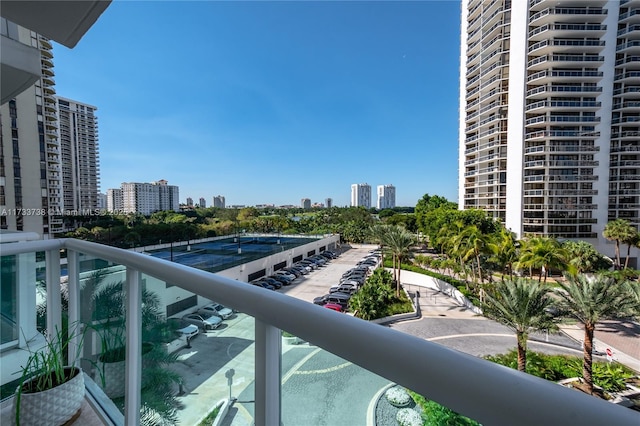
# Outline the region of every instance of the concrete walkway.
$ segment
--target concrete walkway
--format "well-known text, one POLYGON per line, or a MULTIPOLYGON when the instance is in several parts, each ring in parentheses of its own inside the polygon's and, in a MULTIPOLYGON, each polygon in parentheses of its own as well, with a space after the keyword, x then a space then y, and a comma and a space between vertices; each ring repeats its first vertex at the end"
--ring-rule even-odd
MULTIPOLYGON (((451 296, 451 291, 443 286, 449 286, 445 283, 427 275, 406 271, 401 271, 401 281, 404 287, 414 296, 419 291, 421 315, 425 317, 441 317, 467 319, 475 318, 479 319, 483 318, 464 305, 459 294, 451 296)), ((640 372, 640 324, 632 321, 623 321, 605 320, 597 324, 594 341, 595 347, 595 355, 605 356, 608 348, 613 354, 612 359, 635 370, 640 372)), ((561 325, 560 330, 580 347, 584 338, 584 330, 580 323, 573 325, 561 325)))

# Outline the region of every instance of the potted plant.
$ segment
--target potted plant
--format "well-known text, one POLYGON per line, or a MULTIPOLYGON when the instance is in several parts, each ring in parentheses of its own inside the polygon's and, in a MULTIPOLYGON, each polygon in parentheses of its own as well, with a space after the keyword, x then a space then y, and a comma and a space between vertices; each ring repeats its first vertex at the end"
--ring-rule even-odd
MULTIPOLYGON (((100 343, 100 352, 97 356, 97 360, 93 363, 96 372, 95 379, 98 385, 108 397, 112 399, 125 396, 125 385, 126 379, 125 375, 126 365, 126 343, 125 328, 122 321, 108 322, 99 326, 93 325, 90 328, 94 330, 99 337, 100 343)), ((174 362, 173 358, 162 356, 158 359, 157 355, 152 358, 150 354, 154 349, 154 345, 149 342, 143 342, 142 347, 142 361, 143 369, 151 366, 153 364, 174 362)))
MULTIPOLYGON (((88 311, 84 317, 91 320, 87 327, 90 332, 86 338, 97 345, 98 352, 87 353, 85 358, 94 370, 94 379, 103 392, 121 408, 124 403, 126 372, 126 334, 124 305, 125 295, 123 281, 105 282, 104 274, 96 273, 90 279, 87 286, 91 297, 91 303, 87 304, 88 311)), ((173 333, 172 324, 164 319, 159 308, 159 298, 155 293, 143 287, 141 308, 142 322, 142 396, 141 419, 151 419, 149 423, 167 422, 171 424, 177 422, 176 413, 180 402, 175 398, 176 390, 182 381, 180 376, 166 366, 177 361, 177 353, 167 353, 164 343, 167 336, 173 333)))
POLYGON ((81 369, 72 365, 68 365, 68 353, 70 343, 75 331, 56 330, 52 337, 46 339, 46 344, 42 349, 32 352, 29 348, 30 354, 22 370, 21 382, 16 391, 13 403, 13 417, 16 425, 31 424, 61 425, 70 420, 80 409, 85 395, 84 376, 81 369))

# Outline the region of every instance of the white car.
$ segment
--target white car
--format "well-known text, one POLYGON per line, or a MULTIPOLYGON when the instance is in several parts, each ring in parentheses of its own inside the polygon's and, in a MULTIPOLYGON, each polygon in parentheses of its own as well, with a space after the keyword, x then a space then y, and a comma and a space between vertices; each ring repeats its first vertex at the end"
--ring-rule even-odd
POLYGON ((212 303, 198 309, 197 314, 213 315, 219 317, 222 319, 226 319, 233 315, 233 310, 226 307, 217 303, 212 303))
POLYGON ((293 281, 297 277, 293 274, 289 273, 285 271, 277 271, 273 274, 276 275, 281 275, 293 281))
POLYGON ((186 337, 189 340, 196 336, 199 332, 199 327, 193 324, 190 324, 185 327, 177 330, 175 331, 179 334, 178 335, 186 337))
POLYGON ((211 330, 218 328, 222 322, 222 319, 219 317, 214 315, 200 314, 188 314, 182 317, 183 320, 190 324, 196 325, 204 331, 211 330))

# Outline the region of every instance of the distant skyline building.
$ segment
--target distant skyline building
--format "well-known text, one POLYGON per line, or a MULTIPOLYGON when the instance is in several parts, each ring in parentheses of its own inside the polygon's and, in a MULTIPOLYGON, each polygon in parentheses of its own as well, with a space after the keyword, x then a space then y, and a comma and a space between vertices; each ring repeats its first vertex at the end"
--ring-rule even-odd
POLYGON ((186 206, 192 207, 193 205, 193 199, 191 197, 187 197, 186 200, 186 206))
POLYGON ((395 198, 396 200, 396 190, 394 186, 390 184, 386 185, 379 185, 377 188, 377 209, 393 209, 396 205, 395 198))
POLYGON ((98 210, 103 211, 105 211, 107 208, 107 194, 102 193, 98 193, 98 210))
POLYGON ((124 213, 124 208, 123 193, 121 188, 116 188, 112 189, 107 189, 107 204, 106 208, 108 212, 115 213, 124 213))
POLYGON ((302 198, 301 201, 301 207, 304 209, 310 209, 311 207, 311 200, 308 198, 302 198))
POLYGON ((225 208, 225 197, 221 195, 218 195, 213 197, 213 207, 220 208, 225 208))
POLYGON ((199 199, 199 207, 202 208, 206 208, 206 202, 205 198, 201 197, 199 199))
POLYGON ((371 186, 365 182, 361 184, 351 184, 351 207, 360 207, 371 208, 371 186))
POLYGON ((98 203, 99 184, 98 121, 94 111, 98 109, 94 106, 57 96, 61 170, 64 210, 82 213, 93 212, 99 208, 98 203))
MULTIPOLYGON (((179 211, 179 190, 178 186, 170 185, 165 179, 150 183, 122 183, 121 187, 122 199, 122 213, 137 213, 145 215, 149 215, 157 211, 163 211, 168 210, 175 211, 179 211)), ((115 194, 117 190, 108 190, 115 194)))
POLYGON ((333 202, 332 198, 326 198, 325 200, 325 204, 326 208, 330 208, 333 207, 333 202))

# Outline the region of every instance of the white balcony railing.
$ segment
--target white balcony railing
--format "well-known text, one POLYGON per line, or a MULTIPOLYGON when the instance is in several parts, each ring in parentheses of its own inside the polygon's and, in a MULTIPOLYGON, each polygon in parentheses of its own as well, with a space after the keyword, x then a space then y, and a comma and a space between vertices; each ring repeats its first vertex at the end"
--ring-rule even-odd
MULTIPOLYGON (((633 411, 532 376, 406 334, 346 315, 339 314, 303 301, 200 270, 130 251, 73 239, 2 243, 2 256, 46 251, 47 279, 51 284, 57 284, 60 274, 59 261, 61 248, 67 250, 69 278, 69 321, 79 319, 79 258, 82 253, 126 267, 127 375, 124 418, 127 425, 139 424, 141 376, 141 349, 140 276, 145 274, 178 286, 188 291, 236 309, 255 318, 255 400, 254 423, 258 425, 281 425, 281 344, 280 329, 285 330, 313 344, 385 378, 413 390, 486 425, 597 424, 638 425, 638 414, 633 411)), ((48 328, 60 323, 60 285, 48 285, 48 328)))

